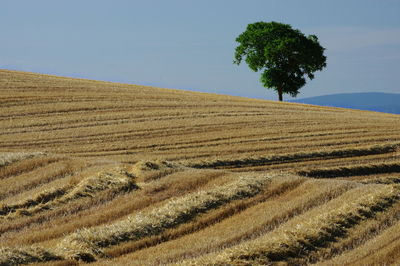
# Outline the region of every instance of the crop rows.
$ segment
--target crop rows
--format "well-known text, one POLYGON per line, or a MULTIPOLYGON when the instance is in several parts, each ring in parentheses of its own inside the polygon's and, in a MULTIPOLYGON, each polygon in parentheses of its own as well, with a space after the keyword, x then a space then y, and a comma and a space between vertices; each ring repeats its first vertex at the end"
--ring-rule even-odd
POLYGON ((388 114, 258 100, 236 97, 51 76, 4 70, 0 72, 0 265, 34 264, 41 265, 75 265, 90 262, 95 265, 146 265, 169 264, 198 265, 249 265, 281 263, 296 264, 345 265, 394 264, 400 260, 400 116, 388 114))

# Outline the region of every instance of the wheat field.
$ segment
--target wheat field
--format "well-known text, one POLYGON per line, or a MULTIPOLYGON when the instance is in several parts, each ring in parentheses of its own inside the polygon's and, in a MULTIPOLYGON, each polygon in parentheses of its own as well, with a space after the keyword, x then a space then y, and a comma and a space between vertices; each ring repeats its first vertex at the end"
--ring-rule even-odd
POLYGON ((94 265, 284 265, 400 265, 400 115, 260 100, 229 96, 70 78, 7 70, 0 71, 0 265, 34 264, 39 265, 74 265, 90 263, 94 265))

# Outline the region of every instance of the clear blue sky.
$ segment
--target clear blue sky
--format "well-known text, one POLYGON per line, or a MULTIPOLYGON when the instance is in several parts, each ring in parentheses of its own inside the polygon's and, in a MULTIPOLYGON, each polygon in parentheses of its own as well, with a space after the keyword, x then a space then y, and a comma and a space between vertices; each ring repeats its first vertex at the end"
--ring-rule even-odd
POLYGON ((259 81, 259 73, 252 72, 245 64, 238 66, 232 64, 236 38, 245 28, 247 24, 259 21, 275 21, 287 23, 307 34, 316 34, 326 49, 328 67, 323 71, 317 73, 315 79, 307 83, 298 98, 336 93, 382 91, 400 94, 400 0, 247 0, 149 0, 145 1, 125 0, 70 0, 66 1, 44 0, 0 0, 0 68, 19 70, 162 87, 192 90, 267 99, 277 99, 275 92, 262 87, 259 81))

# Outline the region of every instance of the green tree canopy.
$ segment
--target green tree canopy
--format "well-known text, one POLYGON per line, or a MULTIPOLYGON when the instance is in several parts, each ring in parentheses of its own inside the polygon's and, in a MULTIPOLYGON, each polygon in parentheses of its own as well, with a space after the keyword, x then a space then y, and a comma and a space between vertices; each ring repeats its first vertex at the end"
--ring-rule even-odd
POLYGON ((246 30, 235 39, 240 44, 236 47, 234 63, 239 65, 243 58, 254 72, 263 71, 260 80, 264 87, 271 88, 277 91, 279 96, 279 100, 282 101, 284 93, 295 96, 299 93, 299 89, 306 84, 306 76, 310 79, 314 79, 314 72, 322 70, 326 65, 326 56, 324 56, 324 48, 319 44, 318 39, 315 35, 306 36, 298 30, 293 28, 289 25, 276 22, 258 22, 248 25, 246 30))

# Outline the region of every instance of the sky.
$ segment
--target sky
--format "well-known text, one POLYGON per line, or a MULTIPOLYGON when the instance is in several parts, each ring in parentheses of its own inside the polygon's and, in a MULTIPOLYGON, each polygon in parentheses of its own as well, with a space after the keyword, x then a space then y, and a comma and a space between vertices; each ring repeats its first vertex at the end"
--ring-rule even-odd
MULTIPOLYGON (((317 35, 322 46, 326 48, 327 66, 302 88, 297 98, 301 98, 338 93, 373 92, 400 93, 400 0, 247 0, 141 0, 71 0, 65 1, 43 0, 0 0, 0 68, 83 78, 232 95, 273 100, 278 99, 275 91, 263 87, 259 81, 260 73, 252 72, 244 62, 239 66, 233 64, 236 37, 246 29, 247 24, 262 21, 275 21, 288 24, 304 33, 317 35)), ((292 99, 286 94, 283 99, 292 99)))

